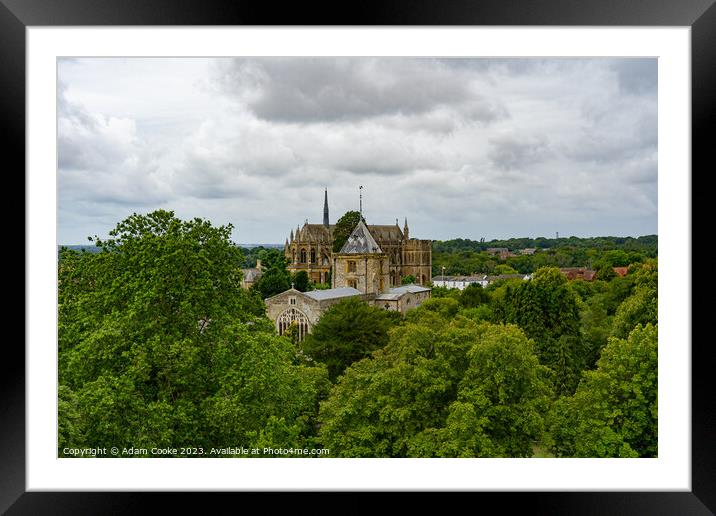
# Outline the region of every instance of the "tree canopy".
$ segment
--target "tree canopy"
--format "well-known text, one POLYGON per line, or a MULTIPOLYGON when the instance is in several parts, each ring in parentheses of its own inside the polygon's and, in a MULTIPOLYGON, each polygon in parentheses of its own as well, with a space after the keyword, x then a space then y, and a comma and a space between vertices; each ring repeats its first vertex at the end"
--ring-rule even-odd
POLYGON ((347 211, 342 217, 338 219, 333 232, 333 252, 339 252, 352 232, 360 221, 360 213, 357 211, 347 211))
POLYGON ((302 344, 301 348, 306 355, 317 361, 326 365, 331 379, 335 379, 353 362, 367 356, 373 351, 386 345, 388 341, 388 330, 400 321, 400 314, 374 307, 356 298, 349 298, 336 304, 326 311, 302 344))
POLYGON ((146 215, 133 215, 118 224, 106 240, 95 239, 99 254, 66 252, 59 269, 59 450, 66 446, 112 447, 173 446, 186 442, 198 447, 232 443, 247 445, 293 432, 297 442, 312 436, 317 400, 327 381, 325 369, 318 367, 307 368, 293 364, 295 352, 289 340, 276 335, 272 324, 265 318, 262 300, 240 286, 241 251, 229 241, 231 226, 214 227, 204 220, 179 221, 172 212, 159 210, 146 215))
POLYGON ((531 440, 540 436, 550 394, 546 368, 539 365, 533 345, 517 327, 479 324, 462 317, 449 320, 438 313, 421 307, 415 310, 423 315, 390 331, 390 344, 367 358, 355 363, 347 369, 321 406, 319 440, 340 456, 361 457, 457 457, 531 456, 531 440))
POLYGON ((658 332, 655 326, 648 324, 644 326, 639 325, 631 331, 627 339, 612 337, 602 352, 595 371, 587 371, 575 394, 561 399, 555 404, 550 417, 551 432, 555 449, 560 456, 581 457, 657 457, 658 374, 658 332))

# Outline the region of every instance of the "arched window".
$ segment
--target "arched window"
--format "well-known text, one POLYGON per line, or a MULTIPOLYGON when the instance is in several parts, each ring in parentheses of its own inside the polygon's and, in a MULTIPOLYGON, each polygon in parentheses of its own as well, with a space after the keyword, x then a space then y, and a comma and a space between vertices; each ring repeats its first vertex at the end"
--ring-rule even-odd
POLYGON ((302 341, 309 331, 310 327, 308 319, 304 313, 293 307, 286 310, 279 315, 276 322, 276 325, 279 335, 283 335, 290 326, 295 323, 297 330, 297 335, 298 341, 302 341))
POLYGON ((300 254, 300 263, 306 263, 306 251, 305 249, 301 249, 300 254))
POLYGON ((311 263, 316 263, 316 253, 315 249, 311 249, 310 255, 311 257, 311 263))

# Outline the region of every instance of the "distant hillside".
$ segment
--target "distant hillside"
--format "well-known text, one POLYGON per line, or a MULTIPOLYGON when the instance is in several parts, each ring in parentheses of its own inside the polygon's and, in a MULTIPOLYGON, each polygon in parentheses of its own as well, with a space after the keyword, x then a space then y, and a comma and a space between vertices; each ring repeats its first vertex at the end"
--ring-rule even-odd
POLYGON ((478 252, 485 251, 489 248, 507 248, 511 250, 518 250, 528 248, 544 249, 565 248, 588 248, 604 250, 612 250, 619 249, 627 251, 656 251, 658 243, 658 235, 647 235, 638 237, 617 237, 611 236, 583 238, 576 237, 554 238, 515 238, 504 240, 479 241, 461 238, 444 241, 433 240, 433 252, 442 252, 471 251, 478 252))
POLYGON ((531 273, 541 267, 586 267, 596 270, 606 267, 621 267, 658 257, 658 239, 657 234, 637 237, 600 237, 580 238, 576 237, 560 238, 516 238, 505 240, 477 241, 466 239, 456 239, 445 241, 433 241, 432 270, 434 275, 440 274, 444 271, 446 275, 467 275, 477 273, 531 273), (486 252, 490 248, 506 248, 510 251, 502 256, 486 252), (528 253, 523 253, 522 249, 533 249, 528 253))

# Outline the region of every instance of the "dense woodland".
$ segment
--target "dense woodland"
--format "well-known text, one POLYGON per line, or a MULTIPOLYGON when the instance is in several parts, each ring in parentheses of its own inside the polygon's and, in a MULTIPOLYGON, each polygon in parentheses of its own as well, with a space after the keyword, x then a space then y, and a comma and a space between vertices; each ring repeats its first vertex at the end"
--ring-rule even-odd
POLYGON ((459 239, 433 242, 433 275, 442 274, 444 266, 446 275, 469 275, 474 273, 497 274, 506 274, 500 268, 508 267, 511 272, 531 273, 542 267, 585 267, 595 270, 603 270, 613 267, 620 267, 643 262, 657 257, 658 238, 655 234, 636 238, 628 237, 567 238, 549 239, 545 238, 529 239, 525 238, 504 240, 494 240, 487 242, 459 239), (507 248, 516 255, 503 260, 486 252, 488 248, 507 248), (535 249, 534 254, 519 254, 522 249, 535 249))
MULTIPOLYGON (((531 262, 534 279, 502 281, 485 288, 473 285, 463 291, 433 288, 433 298, 404 315, 385 311, 350 298, 327 311, 305 341, 298 343, 291 334, 279 337, 265 315, 262 289, 240 289, 241 271, 248 257, 230 241, 231 227, 214 227, 204 220, 181 221, 171 212, 157 211, 145 216, 134 215, 118 224, 106 240, 95 239, 97 254, 62 248, 59 265, 59 456, 65 447, 176 447, 327 448, 331 457, 653 457, 657 455, 657 284, 656 237, 573 243, 553 245, 531 256, 581 252, 601 261, 624 251, 628 257, 629 273, 623 277, 606 276, 593 282, 567 281, 553 263, 531 262)), ((280 252, 262 251, 270 288, 283 288, 289 280, 280 252)), ((436 254, 453 257, 465 252, 480 256, 480 249, 454 241, 435 243, 436 254)), ((491 242, 488 247, 515 247, 491 242)), ((524 246, 539 247, 539 239, 524 246)))

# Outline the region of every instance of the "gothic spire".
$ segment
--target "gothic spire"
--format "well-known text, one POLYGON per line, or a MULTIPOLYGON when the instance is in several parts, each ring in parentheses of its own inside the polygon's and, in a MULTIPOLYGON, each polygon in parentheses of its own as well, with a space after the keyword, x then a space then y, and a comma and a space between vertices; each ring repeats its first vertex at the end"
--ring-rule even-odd
POLYGON ((323 223, 324 227, 328 228, 329 226, 329 212, 327 194, 327 187, 325 190, 324 202, 323 215, 323 223))
POLYGON ((409 229, 407 219, 407 217, 405 217, 404 231, 403 231, 405 240, 406 239, 409 239, 409 229))

